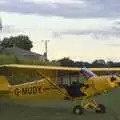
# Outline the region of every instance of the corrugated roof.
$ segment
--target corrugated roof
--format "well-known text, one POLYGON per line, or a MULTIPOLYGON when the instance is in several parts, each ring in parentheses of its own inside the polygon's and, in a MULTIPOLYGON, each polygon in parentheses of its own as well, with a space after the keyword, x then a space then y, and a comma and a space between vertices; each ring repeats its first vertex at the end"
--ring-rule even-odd
POLYGON ((3 49, 3 52, 9 53, 13 53, 17 55, 32 55, 43 56, 43 55, 33 52, 27 50, 17 47, 10 47, 12 48, 7 48, 3 49))

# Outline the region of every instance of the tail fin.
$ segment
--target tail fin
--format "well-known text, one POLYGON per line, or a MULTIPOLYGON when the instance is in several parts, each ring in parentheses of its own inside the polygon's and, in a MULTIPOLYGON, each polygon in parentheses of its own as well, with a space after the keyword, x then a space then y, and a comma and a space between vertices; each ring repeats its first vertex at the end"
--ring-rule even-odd
POLYGON ((4 76, 0 76, 0 93, 7 92, 9 91, 9 84, 7 78, 4 76))
POLYGON ((92 77, 97 76, 96 74, 86 68, 82 68, 81 71, 81 72, 83 75, 84 76, 88 79, 92 77))

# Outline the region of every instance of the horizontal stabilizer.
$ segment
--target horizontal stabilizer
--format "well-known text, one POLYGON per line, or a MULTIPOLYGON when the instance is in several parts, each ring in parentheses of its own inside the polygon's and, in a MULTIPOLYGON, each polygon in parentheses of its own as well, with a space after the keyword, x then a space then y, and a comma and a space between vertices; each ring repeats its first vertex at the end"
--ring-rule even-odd
POLYGON ((9 84, 7 78, 4 76, 0 76, 0 93, 7 92, 9 89, 9 84))

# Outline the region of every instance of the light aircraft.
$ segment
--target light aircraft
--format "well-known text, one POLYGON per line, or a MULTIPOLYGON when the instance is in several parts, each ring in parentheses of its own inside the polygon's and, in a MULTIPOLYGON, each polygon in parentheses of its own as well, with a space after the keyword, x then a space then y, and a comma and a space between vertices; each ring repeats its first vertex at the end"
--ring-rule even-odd
MULTIPOLYGON (((1 65, 0 68, 0 97, 6 97, 13 100, 34 100, 32 99, 48 101, 65 100, 70 100, 75 102, 73 109, 73 113, 78 114, 82 114, 84 113, 84 109, 93 109, 98 113, 105 113, 106 111, 106 107, 102 104, 98 104, 93 98, 98 95, 101 95, 107 92, 109 92, 113 89, 120 86, 120 79, 118 76, 114 75, 108 75, 98 76, 94 73, 92 71, 100 73, 103 72, 108 71, 108 69, 106 68, 90 68, 89 70, 86 68, 75 68, 65 67, 45 66, 25 65, 1 65), (87 79, 82 83, 80 79, 81 76, 83 76, 87 79), (20 83, 26 80, 28 82, 24 83, 20 83), (9 84, 10 81, 13 84, 9 84), (17 82, 16 86, 15 82, 17 82)), ((109 71, 114 72, 119 72, 120 68, 110 68, 109 67, 109 71)))

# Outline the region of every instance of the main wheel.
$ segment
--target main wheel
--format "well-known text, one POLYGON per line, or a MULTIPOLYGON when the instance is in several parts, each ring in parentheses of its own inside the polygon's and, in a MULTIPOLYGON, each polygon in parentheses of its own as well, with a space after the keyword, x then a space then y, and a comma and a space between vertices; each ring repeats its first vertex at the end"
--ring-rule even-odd
POLYGON ((79 115, 83 114, 84 110, 80 105, 76 105, 73 109, 73 113, 79 115))
POLYGON ((98 104, 98 106, 96 110, 96 113, 106 113, 106 109, 104 105, 102 104, 98 104))

